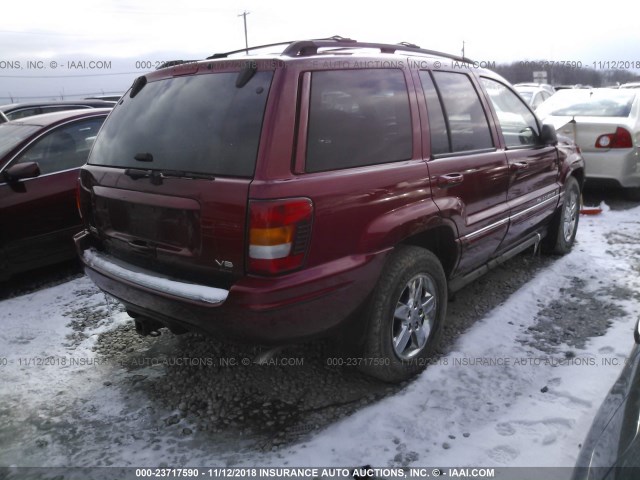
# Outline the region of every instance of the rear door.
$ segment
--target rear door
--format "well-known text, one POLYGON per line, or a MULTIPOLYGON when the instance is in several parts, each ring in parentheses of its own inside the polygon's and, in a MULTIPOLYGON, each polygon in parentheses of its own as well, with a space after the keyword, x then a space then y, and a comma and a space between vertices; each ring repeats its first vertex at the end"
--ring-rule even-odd
POLYGON ((226 70, 223 63, 213 72, 203 65, 201 74, 192 74, 199 66, 190 64, 172 69, 173 75, 157 74, 154 80, 142 83, 124 96, 107 121, 97 140, 86 170, 82 172, 82 185, 92 191, 93 212, 87 221, 101 241, 106 251, 130 263, 169 275, 217 285, 244 272, 245 230, 249 186, 253 178, 266 102, 274 71, 258 71, 246 82, 237 83, 239 71, 226 70))
POLYGON ((540 141, 540 126, 536 117, 515 92, 504 84, 493 79, 482 77, 481 82, 488 94, 494 109, 504 142, 505 152, 509 167, 509 185, 507 199, 509 204, 511 219, 508 233, 501 248, 505 250, 528 237, 542 225, 553 214, 558 203, 560 190, 558 182, 559 170, 558 152, 556 147, 543 145, 540 141))
POLYGON ((487 105, 483 102, 470 76, 465 73, 440 71, 419 71, 419 79, 424 91, 429 122, 431 156, 428 163, 434 200, 444 217, 455 223, 461 241, 462 253, 457 272, 463 274, 484 263, 495 253, 508 229, 509 211, 507 203, 508 169, 504 154, 496 149, 497 137, 490 127, 486 112, 487 105))

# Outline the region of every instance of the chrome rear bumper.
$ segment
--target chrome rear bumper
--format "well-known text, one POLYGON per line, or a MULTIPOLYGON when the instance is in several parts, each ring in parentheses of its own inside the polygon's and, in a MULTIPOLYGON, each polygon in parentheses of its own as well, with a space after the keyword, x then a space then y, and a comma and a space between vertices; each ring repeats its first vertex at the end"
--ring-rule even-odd
POLYGON ((88 248, 81 253, 82 259, 86 266, 104 275, 134 286, 139 286, 162 294, 169 295, 191 301, 201 302, 213 305, 222 305, 230 292, 223 289, 178 281, 135 266, 106 255, 93 248, 88 248))

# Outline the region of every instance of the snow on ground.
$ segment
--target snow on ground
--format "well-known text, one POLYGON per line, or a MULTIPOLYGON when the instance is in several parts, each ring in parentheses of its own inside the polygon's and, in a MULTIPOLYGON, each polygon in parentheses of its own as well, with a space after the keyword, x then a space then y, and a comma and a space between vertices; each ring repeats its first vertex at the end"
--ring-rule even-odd
MULTIPOLYGON (((0 466, 83 466, 110 465, 125 466, 156 465, 179 466, 346 466, 371 465, 380 467, 417 466, 571 467, 598 407, 617 376, 633 343, 633 326, 640 313, 640 254, 640 207, 624 211, 607 211, 596 217, 581 217, 577 243, 571 254, 558 259, 459 338, 451 350, 401 391, 378 401, 300 441, 270 452, 252 450, 236 439, 199 432, 194 438, 172 438, 170 431, 158 431, 152 420, 171 413, 149 407, 135 385, 137 376, 130 377, 130 389, 109 387, 127 374, 113 362, 103 364, 92 349, 98 334, 129 320, 118 306, 109 305, 86 278, 0 302, 0 466), (587 309, 583 322, 590 323, 588 298, 611 305, 610 325, 605 335, 592 338, 583 346, 563 343, 561 330, 557 342, 544 348, 534 336, 541 312, 559 299, 566 308, 587 309), (65 442, 54 441, 51 432, 64 432, 65 442)), ((144 375, 163 376, 162 368, 147 368, 144 375)))
MULTIPOLYGON (((49 446, 46 432, 56 429, 69 427, 68 422, 75 400, 100 391, 105 377, 109 376, 109 370, 96 368, 91 359, 98 361, 89 348, 99 333, 113 327, 121 320, 122 314, 109 315, 109 306, 104 296, 96 291, 89 279, 85 277, 54 287, 1 302, 0 358, 0 465, 40 466, 42 458, 38 449, 25 448, 26 445, 49 446), (77 335, 72 326, 74 311, 94 311, 85 318, 90 322, 94 318, 90 336, 77 335)), ((50 456, 65 458, 64 445, 50 445, 58 450, 50 456)))
MULTIPOLYGON (((602 400, 620 372, 633 343, 633 328, 640 313, 639 298, 604 298, 622 307, 626 314, 616 319, 605 336, 591 339, 585 350, 566 347, 559 350, 576 352, 575 358, 566 358, 564 354, 551 355, 523 345, 517 340, 528 336, 528 327, 532 326, 541 304, 571 295, 570 279, 584 279, 586 292, 606 297, 610 290, 602 287, 614 285, 623 291, 640 292, 637 240, 640 236, 640 208, 622 212, 609 211, 597 217, 582 217, 575 249, 544 271, 460 338, 451 352, 429 368, 404 391, 365 409, 284 453, 290 465, 314 465, 451 466, 488 466, 541 467, 574 466, 581 443, 602 400), (481 365, 462 365, 474 360, 481 365), (482 366, 483 361, 495 364, 482 366)), ((279 458, 270 458, 274 464, 282 463, 279 458)))

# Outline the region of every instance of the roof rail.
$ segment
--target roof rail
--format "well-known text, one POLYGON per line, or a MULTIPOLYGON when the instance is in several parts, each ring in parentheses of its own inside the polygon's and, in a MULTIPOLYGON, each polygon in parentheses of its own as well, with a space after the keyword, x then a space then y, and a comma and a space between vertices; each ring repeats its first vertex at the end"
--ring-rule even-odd
POLYGON ((336 35, 327 38, 297 41, 281 42, 257 46, 231 51, 224 53, 216 53, 206 58, 211 59, 225 58, 230 55, 265 48, 276 46, 287 46, 280 55, 292 57, 303 56, 309 56, 317 54, 319 48, 336 48, 341 50, 353 48, 372 48, 379 49, 381 53, 395 53, 401 51, 405 52, 420 53, 439 56, 466 63, 472 63, 472 60, 468 58, 428 49, 422 49, 417 45, 405 42, 397 44, 372 43, 368 42, 359 42, 356 40, 336 35))
POLYGON ((288 45, 295 42, 291 41, 286 42, 281 42, 250 47, 232 51, 221 53, 216 53, 206 58, 207 59, 212 59, 225 58, 230 55, 249 51, 254 50, 276 46, 281 46, 288 45))
MULTIPOLYGON (((286 41, 284 42, 280 42, 250 47, 231 51, 222 53, 216 53, 206 58, 207 59, 212 59, 225 58, 230 55, 235 54, 246 52, 247 53, 250 51, 269 47, 289 45, 297 42, 295 41, 286 41)), ((329 40, 339 38, 344 38, 337 36, 330 37, 321 39, 317 39, 314 41, 329 40)))
POLYGON ((288 56, 292 57, 313 55, 317 54, 319 48, 324 48, 339 47, 340 49, 357 48, 372 48, 379 49, 381 53, 388 53, 405 52, 420 53, 439 56, 466 63, 472 63, 472 60, 468 58, 428 49, 423 49, 414 44, 403 42, 396 44, 375 43, 367 42, 359 42, 355 40, 338 36, 335 36, 327 39, 308 40, 293 42, 282 52, 282 56, 288 56))

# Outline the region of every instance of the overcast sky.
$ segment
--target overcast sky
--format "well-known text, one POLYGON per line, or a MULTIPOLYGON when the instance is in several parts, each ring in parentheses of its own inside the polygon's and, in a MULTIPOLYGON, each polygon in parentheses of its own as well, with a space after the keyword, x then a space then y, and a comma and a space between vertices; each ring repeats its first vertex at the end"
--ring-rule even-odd
POLYGON ((64 96, 125 90, 136 76, 145 71, 135 62, 185 58, 202 58, 216 52, 244 47, 243 11, 251 12, 247 15, 249 45, 256 45, 286 40, 325 37, 337 34, 365 41, 397 42, 406 41, 428 48, 458 54, 465 40, 466 55, 475 60, 503 62, 533 59, 578 61, 591 67, 594 62, 619 61, 640 62, 640 29, 638 23, 640 9, 634 1, 617 1, 614 6, 602 3, 574 5, 566 1, 480 1, 454 0, 442 2, 354 2, 327 0, 312 2, 286 0, 221 2, 212 0, 65 0, 58 2, 39 0, 20 0, 3 3, 0 19, 0 102, 6 103, 9 95, 26 101, 29 96, 64 96), (68 60, 111 61, 110 68, 67 68, 68 60), (30 69, 26 61, 40 62, 30 69), (57 62, 57 68, 51 69, 51 61, 57 62))

